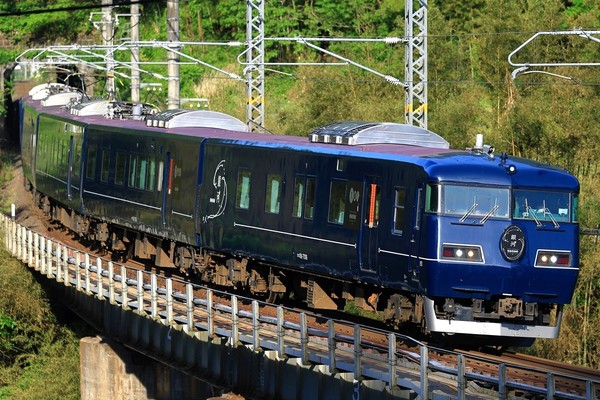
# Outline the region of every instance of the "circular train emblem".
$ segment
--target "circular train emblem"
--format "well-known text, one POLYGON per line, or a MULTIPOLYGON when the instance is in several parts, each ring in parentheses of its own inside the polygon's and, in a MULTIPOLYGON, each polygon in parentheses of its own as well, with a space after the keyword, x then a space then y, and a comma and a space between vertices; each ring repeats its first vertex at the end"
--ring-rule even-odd
POLYGON ((525 246, 525 237, 524 233, 520 227, 514 225, 510 225, 504 232, 501 237, 500 244, 501 252, 504 258, 508 261, 515 261, 521 258, 524 252, 525 246))

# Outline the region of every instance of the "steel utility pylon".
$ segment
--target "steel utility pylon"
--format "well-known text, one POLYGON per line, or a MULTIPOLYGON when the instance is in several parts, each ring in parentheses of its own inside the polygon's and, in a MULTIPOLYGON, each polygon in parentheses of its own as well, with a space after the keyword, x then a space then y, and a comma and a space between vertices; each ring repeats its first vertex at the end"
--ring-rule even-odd
POLYGON ((244 71, 247 82, 247 96, 246 100, 247 118, 247 123, 250 131, 257 132, 264 124, 264 17, 264 0, 247 0, 247 19, 246 30, 247 44, 248 48, 246 54, 247 66, 244 71))
POLYGON ((405 81, 406 85, 405 94, 405 120, 406 124, 427 128, 427 116, 428 110, 427 95, 428 95, 427 80, 427 0, 405 0, 405 81))

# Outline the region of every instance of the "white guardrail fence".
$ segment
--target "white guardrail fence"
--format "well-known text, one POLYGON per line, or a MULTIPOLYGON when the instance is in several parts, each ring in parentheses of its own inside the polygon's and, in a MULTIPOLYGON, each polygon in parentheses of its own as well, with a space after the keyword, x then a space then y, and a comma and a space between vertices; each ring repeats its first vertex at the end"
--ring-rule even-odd
POLYGON ((495 372, 484 372, 472 366, 490 361, 430 347, 407 336, 332 319, 323 324, 323 329, 308 327, 306 313, 280 306, 270 316, 262 309, 262 302, 129 267, 75 249, 41 235, 15 222, 13 218, 0 213, 0 225, 4 230, 5 245, 10 254, 44 276, 80 292, 152 319, 159 324, 175 327, 191 335, 197 332, 207 332, 210 337, 217 336, 225 339, 225 345, 232 346, 244 345, 256 352, 269 350, 276 352, 278 358, 296 358, 301 365, 319 365, 323 373, 353 373, 355 386, 374 380, 382 381, 389 394, 399 388, 413 392, 423 399, 434 397, 436 393, 461 399, 472 397, 480 388, 485 397, 505 399, 512 393, 522 393, 524 397, 541 396, 546 398, 593 399, 598 382, 546 372, 547 378, 542 388, 509 379, 517 369, 526 372, 525 368, 499 363, 495 372), (561 393, 555 390, 556 379, 571 379, 586 390, 584 394, 561 393), (384 337, 388 347, 373 344, 372 337, 384 337), (452 363, 438 361, 440 354, 450 356, 452 363))

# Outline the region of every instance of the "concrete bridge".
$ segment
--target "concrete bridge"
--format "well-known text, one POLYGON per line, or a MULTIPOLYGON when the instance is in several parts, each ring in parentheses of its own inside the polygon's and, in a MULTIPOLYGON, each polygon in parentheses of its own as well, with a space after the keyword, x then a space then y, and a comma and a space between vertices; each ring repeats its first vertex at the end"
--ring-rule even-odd
MULTIPOLYGON (((258 301, 216 291, 208 288, 134 269, 67 247, 15 223, 11 217, 0 215, 0 226, 4 231, 4 242, 9 252, 29 267, 32 273, 42 276, 47 288, 58 293, 64 303, 100 332, 102 337, 83 339, 81 345, 82 399, 123 398, 132 399, 209 398, 213 386, 221 393, 231 392, 250 399, 384 399, 507 398, 509 393, 517 391, 525 396, 558 398, 564 395, 555 390, 554 381, 560 376, 550 373, 544 387, 530 386, 508 379, 507 365, 497 363, 495 373, 482 373, 468 367, 474 361, 463 355, 449 353, 457 362, 448 365, 432 357, 433 351, 427 345, 393 332, 378 331, 368 327, 334 320, 325 321, 320 328, 308 327, 306 313, 279 306, 272 314, 265 314, 258 301), (386 346, 377 345, 370 339, 376 335, 385 339, 386 346), (140 353, 157 362, 140 361, 140 353)), ((587 394, 567 398, 591 398, 598 382, 582 381, 587 394)))

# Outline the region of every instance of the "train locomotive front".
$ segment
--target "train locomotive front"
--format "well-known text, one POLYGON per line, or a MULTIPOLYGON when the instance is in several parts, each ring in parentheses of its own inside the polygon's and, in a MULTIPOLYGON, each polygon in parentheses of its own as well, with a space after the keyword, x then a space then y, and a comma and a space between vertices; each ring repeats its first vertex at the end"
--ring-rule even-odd
POLYGON ((427 170, 431 181, 426 185, 422 229, 420 260, 421 281, 426 293, 423 300, 423 309, 429 332, 524 338, 557 338, 559 331, 563 305, 571 301, 579 270, 578 226, 576 213, 579 188, 577 179, 563 170, 528 160, 503 156, 497 157, 484 151, 475 151, 467 153, 441 157, 427 170))

